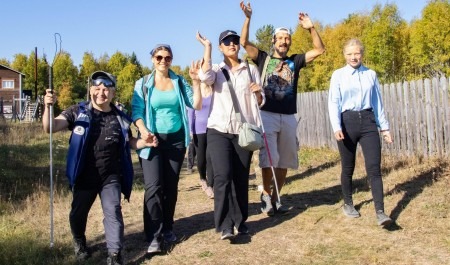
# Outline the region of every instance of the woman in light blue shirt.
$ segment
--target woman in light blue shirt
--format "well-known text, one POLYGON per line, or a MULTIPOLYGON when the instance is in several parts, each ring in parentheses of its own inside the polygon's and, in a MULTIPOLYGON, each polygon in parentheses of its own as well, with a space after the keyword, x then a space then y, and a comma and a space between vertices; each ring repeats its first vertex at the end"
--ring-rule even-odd
POLYGON ((383 186, 381 174, 381 146, 378 127, 386 143, 392 143, 393 140, 389 131, 389 124, 384 113, 377 75, 374 71, 362 65, 364 50, 362 43, 356 39, 351 39, 344 46, 344 55, 347 65, 335 71, 331 78, 328 103, 329 114, 332 127, 338 146, 341 159, 341 184, 344 200, 343 212, 346 216, 355 218, 360 217, 360 213, 354 208, 352 197, 352 176, 354 172, 357 144, 361 145, 365 161, 366 171, 370 181, 378 225, 387 226, 392 222, 391 218, 384 213, 383 186))

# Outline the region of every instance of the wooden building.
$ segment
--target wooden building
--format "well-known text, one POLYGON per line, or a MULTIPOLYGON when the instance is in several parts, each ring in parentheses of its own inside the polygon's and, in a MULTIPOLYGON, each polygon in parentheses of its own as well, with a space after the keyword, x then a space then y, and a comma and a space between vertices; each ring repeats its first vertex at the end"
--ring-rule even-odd
MULTIPOLYGON (((3 101, 3 113, 8 114, 12 113, 13 105, 15 104, 14 99, 20 99, 23 92, 23 87, 25 75, 22 73, 3 65, 0 65, 0 105, 3 101)), ((19 101, 18 107, 21 108, 23 102, 19 101)))

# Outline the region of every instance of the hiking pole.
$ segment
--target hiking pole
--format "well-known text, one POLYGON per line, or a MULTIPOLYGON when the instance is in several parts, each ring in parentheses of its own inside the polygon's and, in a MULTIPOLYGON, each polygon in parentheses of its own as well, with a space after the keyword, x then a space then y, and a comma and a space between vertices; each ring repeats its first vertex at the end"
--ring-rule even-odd
MULTIPOLYGON (((254 98, 256 103, 256 107, 259 119, 261 122, 261 127, 263 134, 264 142, 268 157, 272 173, 272 178, 274 182, 275 187, 277 194, 277 200, 281 205, 281 201, 278 186, 275 172, 269 148, 265 131, 259 107, 257 102, 258 102, 255 94, 253 93, 252 92, 253 98, 254 98)), ((251 82, 253 82, 253 79, 250 70, 249 64, 247 60, 245 60, 250 81, 251 82)))
MULTIPOLYGON (((272 178, 274 182, 275 187, 277 194, 277 199, 280 204, 281 204, 281 201, 278 186, 275 172, 272 160, 270 151, 267 140, 266 134, 260 112, 259 106, 257 106, 258 118, 260 119, 261 123, 261 128, 263 133, 263 137, 266 151, 269 159, 269 163, 271 168, 272 174, 272 178)), ((256 97, 254 93, 252 93, 255 100, 257 103, 257 101, 256 97)))
MULTIPOLYGON (((50 181, 50 248, 53 248, 54 244, 54 233, 53 212, 53 197, 54 193, 53 176, 53 151, 52 144, 53 138, 52 140, 53 122, 53 104, 51 104, 49 110, 49 119, 50 123, 49 130, 49 159, 50 181)), ((49 89, 53 95, 53 65, 59 56, 61 52, 61 37, 59 33, 54 33, 55 40, 55 44, 56 48, 53 62, 49 66, 49 89), (57 34, 59 37, 60 42, 59 47, 59 52, 57 55, 58 45, 56 39, 57 34)))
MULTIPOLYGON (((53 221, 53 162, 52 145, 52 141, 53 119, 53 104, 51 104, 49 110, 49 118, 50 122, 49 133, 49 151, 50 155, 49 159, 50 171, 50 248, 53 248, 54 242, 54 238, 53 234, 54 230, 53 221)), ((53 77, 53 70, 52 65, 49 65, 49 90, 50 88, 52 95, 53 93, 53 85, 52 81, 53 77)))

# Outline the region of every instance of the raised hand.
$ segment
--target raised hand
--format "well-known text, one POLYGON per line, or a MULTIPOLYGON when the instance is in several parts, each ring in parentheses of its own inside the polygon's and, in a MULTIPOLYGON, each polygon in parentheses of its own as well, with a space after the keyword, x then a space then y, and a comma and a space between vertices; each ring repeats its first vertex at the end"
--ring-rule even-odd
POLYGON ((251 18, 252 14, 252 10, 249 0, 245 6, 244 1, 241 1, 240 4, 240 6, 242 10, 247 18, 251 18))
POLYGON ((309 29, 314 27, 314 25, 311 20, 307 13, 304 13, 300 12, 299 15, 299 24, 305 29, 309 29))
POLYGON ((199 31, 197 31, 196 35, 196 39, 204 46, 211 46, 211 44, 210 40, 209 40, 205 37, 201 35, 199 31))
POLYGON ((193 81, 199 81, 200 79, 198 75, 199 70, 201 66, 201 60, 197 60, 192 62, 190 67, 189 70, 189 75, 193 81))

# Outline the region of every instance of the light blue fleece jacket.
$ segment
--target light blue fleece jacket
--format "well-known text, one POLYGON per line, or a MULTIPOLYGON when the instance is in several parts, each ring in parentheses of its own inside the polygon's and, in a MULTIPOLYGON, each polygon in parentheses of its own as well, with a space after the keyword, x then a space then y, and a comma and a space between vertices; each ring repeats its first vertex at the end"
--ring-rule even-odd
MULTIPOLYGON (((144 85, 148 88, 147 97, 147 101, 144 100, 143 85, 144 77, 143 77, 136 81, 133 94, 132 103, 132 117, 133 121, 136 121, 141 118, 150 132, 154 132, 155 124, 155 120, 150 110, 150 106, 145 107, 146 101, 150 105, 150 100, 154 87, 154 77, 155 71, 153 71, 144 85)), ((169 76, 171 79, 179 101, 181 108, 182 121, 185 135, 185 146, 189 146, 190 139, 188 119, 186 108, 187 107, 193 108, 193 89, 185 79, 169 69, 169 76)), ((139 156, 144 159, 148 159, 150 152, 150 146, 142 149, 136 150, 139 156)))

